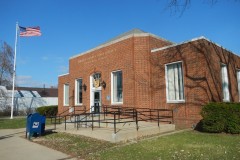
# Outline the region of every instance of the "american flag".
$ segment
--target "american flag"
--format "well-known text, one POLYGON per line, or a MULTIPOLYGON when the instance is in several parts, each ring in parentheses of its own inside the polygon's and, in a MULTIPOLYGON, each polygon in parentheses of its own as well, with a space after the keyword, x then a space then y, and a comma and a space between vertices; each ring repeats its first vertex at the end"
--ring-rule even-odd
POLYGON ((41 36, 40 26, 39 28, 39 26, 33 27, 23 27, 19 26, 20 32, 20 37, 26 37, 37 36, 41 36))

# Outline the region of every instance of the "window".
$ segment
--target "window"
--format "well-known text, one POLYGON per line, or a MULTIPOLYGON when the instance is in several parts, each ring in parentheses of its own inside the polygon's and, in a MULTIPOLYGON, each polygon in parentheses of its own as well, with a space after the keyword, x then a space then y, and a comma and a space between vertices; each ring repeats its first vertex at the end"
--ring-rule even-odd
POLYGON ((112 96, 111 95, 112 99, 112 103, 122 103, 123 101, 123 95, 122 80, 122 71, 115 71, 117 72, 112 72, 111 79, 111 90, 112 88, 111 92, 112 96))
POLYGON ((240 102, 240 70, 237 70, 237 78, 238 90, 239 100, 240 102))
POLYGON ((229 89, 228 74, 227 69, 227 65, 223 64, 221 64, 221 68, 222 82, 223 96, 223 101, 230 101, 229 89))
POLYGON ((166 85, 167 101, 170 102, 179 102, 184 101, 184 94, 183 79, 182 64, 181 62, 177 62, 175 63, 167 64, 165 70, 166 68, 166 85))
POLYGON ((69 84, 64 84, 64 106, 68 106, 69 104, 69 84))
POLYGON ((75 82, 75 104, 77 105, 82 104, 82 79, 77 79, 75 82))

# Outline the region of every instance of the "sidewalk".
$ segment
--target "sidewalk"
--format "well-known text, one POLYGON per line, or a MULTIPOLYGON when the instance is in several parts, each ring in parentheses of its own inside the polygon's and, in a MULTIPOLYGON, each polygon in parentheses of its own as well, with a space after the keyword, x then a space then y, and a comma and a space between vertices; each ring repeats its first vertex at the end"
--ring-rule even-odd
POLYGON ((109 124, 99 123, 95 122, 94 125, 93 131, 91 127, 81 127, 77 129, 77 127, 72 123, 67 123, 66 126, 66 131, 65 128, 65 124, 63 123, 59 125, 57 125, 57 127, 56 131, 58 132, 62 132, 85 136, 114 143, 121 142, 125 142, 132 141, 153 135, 162 134, 172 132, 176 131, 175 130, 175 125, 173 124, 160 123, 159 127, 156 122, 151 122, 139 121, 138 124, 138 131, 136 127, 136 122, 117 123, 116 126, 116 133, 114 133, 114 125, 110 123, 109 124))
POLYGON ((0 129, 0 150, 1 160, 25 160, 29 159, 40 160, 73 160, 73 158, 68 155, 65 154, 60 152, 40 145, 32 142, 28 140, 21 137, 19 136, 25 136, 25 128, 23 129, 0 129))

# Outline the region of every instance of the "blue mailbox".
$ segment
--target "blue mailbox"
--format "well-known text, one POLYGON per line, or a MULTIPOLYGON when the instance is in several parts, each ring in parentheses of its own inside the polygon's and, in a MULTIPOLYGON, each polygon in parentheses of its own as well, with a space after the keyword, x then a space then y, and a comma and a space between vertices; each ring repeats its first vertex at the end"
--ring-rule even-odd
POLYGON ((40 135, 41 136, 45 131, 45 125, 46 117, 41 115, 38 113, 33 113, 35 114, 30 114, 27 116, 26 133, 26 138, 30 139, 33 135, 34 134, 40 135))

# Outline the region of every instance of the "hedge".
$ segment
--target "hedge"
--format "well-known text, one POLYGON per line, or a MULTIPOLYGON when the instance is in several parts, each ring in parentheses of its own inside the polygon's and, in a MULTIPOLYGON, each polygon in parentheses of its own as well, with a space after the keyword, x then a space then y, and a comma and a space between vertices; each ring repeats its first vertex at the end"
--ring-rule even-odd
POLYGON ((57 105, 52 105, 54 106, 46 106, 38 107, 36 110, 39 114, 44 115, 48 116, 46 117, 51 116, 56 116, 57 115, 58 107, 57 105))
POLYGON ((204 106, 203 107, 201 113, 201 114, 203 118, 200 122, 198 128, 199 129, 205 132, 216 133, 220 133, 222 132, 234 134, 239 134, 240 132, 240 103, 217 103, 213 102, 215 103, 210 103, 204 106))

